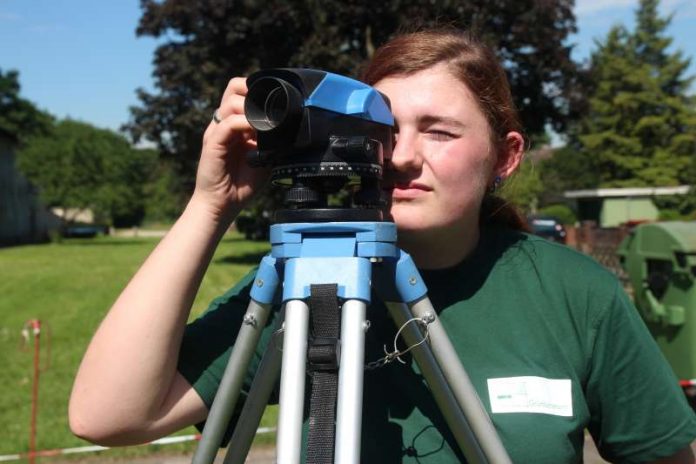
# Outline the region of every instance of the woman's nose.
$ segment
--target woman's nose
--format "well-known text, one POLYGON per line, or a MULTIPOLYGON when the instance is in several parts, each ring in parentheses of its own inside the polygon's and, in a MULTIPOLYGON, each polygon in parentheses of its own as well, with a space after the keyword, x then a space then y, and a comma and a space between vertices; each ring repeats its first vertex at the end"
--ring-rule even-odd
POLYGON ((416 138, 405 134, 396 134, 392 155, 391 164, 394 170, 400 171, 404 171, 416 169, 420 169, 422 162, 421 150, 418 142, 416 138))

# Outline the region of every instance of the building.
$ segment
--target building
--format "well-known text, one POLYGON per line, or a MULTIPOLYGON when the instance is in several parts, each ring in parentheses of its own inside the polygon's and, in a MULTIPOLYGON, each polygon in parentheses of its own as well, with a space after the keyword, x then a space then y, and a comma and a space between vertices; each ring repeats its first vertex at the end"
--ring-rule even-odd
POLYGON ((653 200, 656 196, 677 195, 685 195, 690 191, 691 185, 672 187, 620 188, 603 188, 591 190, 564 191, 564 197, 575 202, 578 221, 595 221, 600 228, 617 227, 625 223, 635 221, 654 221, 658 219, 659 212, 653 200))
POLYGON ((16 145, 13 140, 0 134, 0 246, 5 246, 26 243, 34 243, 48 240, 50 231, 58 229, 59 220, 42 205, 34 188, 26 178, 17 170, 15 161, 16 157, 15 153, 16 145))

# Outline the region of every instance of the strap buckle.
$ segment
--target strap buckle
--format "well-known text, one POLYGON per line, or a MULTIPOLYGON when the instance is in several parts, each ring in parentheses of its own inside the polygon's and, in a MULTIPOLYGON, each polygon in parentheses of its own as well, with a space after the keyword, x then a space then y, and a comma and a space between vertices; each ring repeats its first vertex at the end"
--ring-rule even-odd
POLYGON ((339 366, 340 354, 340 339, 331 337, 315 337, 310 340, 307 356, 308 364, 308 369, 314 371, 326 371, 337 370, 339 366))

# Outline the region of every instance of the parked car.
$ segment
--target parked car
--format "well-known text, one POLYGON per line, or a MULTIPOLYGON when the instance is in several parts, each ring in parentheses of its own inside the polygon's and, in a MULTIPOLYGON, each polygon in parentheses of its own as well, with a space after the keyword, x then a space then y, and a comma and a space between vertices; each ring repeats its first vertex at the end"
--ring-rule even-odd
POLYGON ((98 235, 104 235, 108 234, 108 227, 100 224, 76 223, 70 223, 63 227, 61 232, 62 236, 68 238, 92 238, 98 235))
POLYGON ((545 216, 533 216, 528 218, 528 223, 532 233, 550 240, 565 244, 567 232, 565 228, 556 217, 545 216))

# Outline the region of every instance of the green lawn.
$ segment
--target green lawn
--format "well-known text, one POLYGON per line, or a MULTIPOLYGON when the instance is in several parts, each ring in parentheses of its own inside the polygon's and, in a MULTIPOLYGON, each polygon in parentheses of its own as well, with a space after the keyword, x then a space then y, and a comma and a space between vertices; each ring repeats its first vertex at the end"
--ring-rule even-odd
MULTIPOLYGON (((88 444, 71 435, 67 423, 67 404, 73 378, 82 355, 96 327, 125 284, 156 244, 158 239, 101 237, 96 239, 68 240, 58 244, 34 245, 0 249, 0 422, 4 431, 0 446, 0 455, 25 452, 28 448, 33 370, 33 337, 26 345, 21 334, 23 326, 31 319, 39 319, 44 327, 41 336, 42 371, 40 381, 37 449, 47 449, 80 446, 88 444)), ((192 316, 204 310, 210 300, 223 292, 246 273, 268 249, 267 242, 249 242, 234 234, 228 234, 219 246, 194 304, 192 316)), ((140 447, 135 451, 107 451, 110 455, 126 452, 143 453, 147 448, 140 447)), ((193 449, 194 443, 186 445, 173 445, 183 449, 193 449)), ((181 433, 195 433, 192 428, 181 433)))

